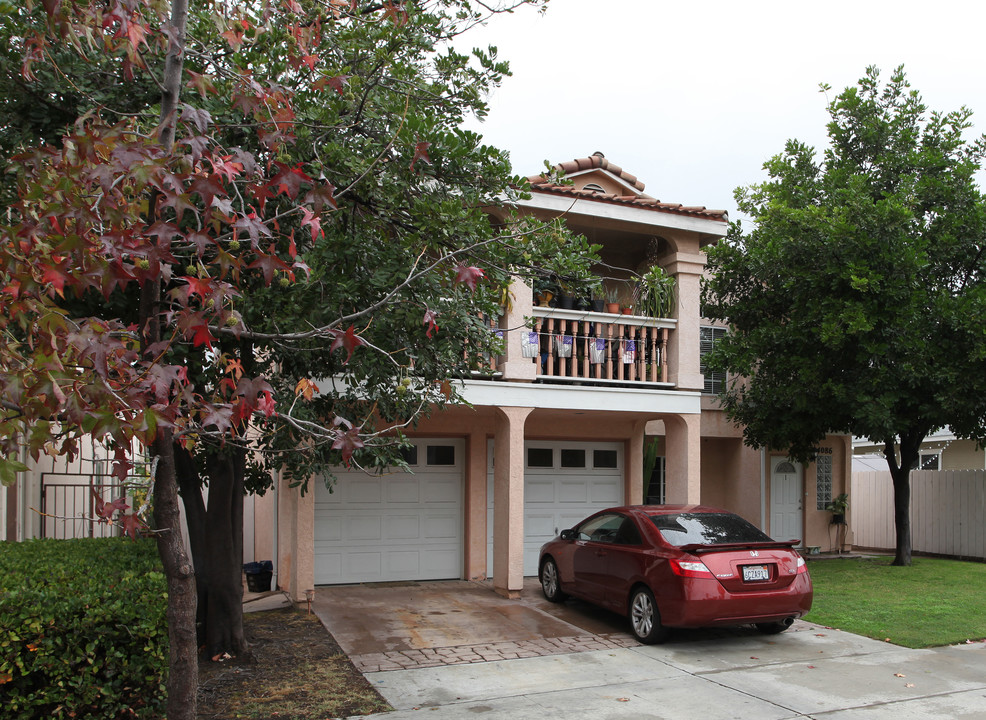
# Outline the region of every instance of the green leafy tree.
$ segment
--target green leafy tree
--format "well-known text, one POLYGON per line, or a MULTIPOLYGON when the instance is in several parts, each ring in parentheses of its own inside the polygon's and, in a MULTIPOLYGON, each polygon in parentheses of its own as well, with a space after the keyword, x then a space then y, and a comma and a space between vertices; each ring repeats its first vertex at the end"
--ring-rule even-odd
MULTIPOLYGON (((565 266, 579 272, 595 260, 585 241, 559 242, 560 225, 492 224, 483 209, 508 201, 518 193, 505 155, 458 126, 467 113, 485 114, 484 96, 508 70, 491 49, 464 56, 446 48, 445 41, 502 7, 456 1, 360 3, 348 0, 267 2, 49 1, 8 14, 9 36, 23 58, 20 77, 74 119, 52 143, 53 128, 27 124, 4 148, 51 142, 16 156, 17 192, 0 225, 0 332, 2 477, 12 479, 18 451, 72 455, 85 435, 113 443, 116 475, 127 476, 137 447, 152 458, 154 532, 168 580, 170 648, 168 718, 193 718, 197 663, 196 612, 207 625, 207 652, 245 651, 240 613, 243 494, 268 487, 273 470, 304 486, 312 475, 340 464, 373 468, 396 460, 401 428, 459 398, 456 383, 501 348, 488 323, 508 300, 510 278, 565 266), (193 565, 177 531, 179 492, 188 514, 193 565), (88 70, 102 72, 98 94, 73 78, 88 70), (158 87, 154 105, 127 89, 158 87)), ((100 509, 135 534, 144 521, 117 501, 100 509)))
POLYGON ((902 67, 881 85, 878 69, 870 67, 856 87, 847 88, 829 104, 828 145, 820 161, 814 149, 794 140, 764 166, 771 179, 736 191, 740 209, 752 218, 754 228, 745 234, 736 223, 725 240, 709 252, 710 277, 703 290, 706 316, 728 322, 730 330, 709 361, 734 376, 721 401, 730 417, 744 426, 745 441, 754 446, 788 449, 793 457, 808 461, 827 432, 846 433, 881 441, 894 483, 897 566, 911 562, 909 471, 917 461, 920 444, 929 433, 947 425, 962 437, 986 438, 986 339, 981 322, 986 305, 986 209, 975 179, 986 145, 983 139, 965 140, 971 110, 929 114, 919 94, 908 86, 902 67))

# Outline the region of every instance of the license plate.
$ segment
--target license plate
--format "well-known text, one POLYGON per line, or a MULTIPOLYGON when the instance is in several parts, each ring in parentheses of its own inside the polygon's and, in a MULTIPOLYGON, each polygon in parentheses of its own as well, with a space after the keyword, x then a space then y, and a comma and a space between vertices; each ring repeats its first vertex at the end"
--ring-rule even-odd
POLYGON ((769 580, 769 572, 767 566, 763 565, 750 565, 742 567, 742 575, 744 581, 760 581, 769 580))

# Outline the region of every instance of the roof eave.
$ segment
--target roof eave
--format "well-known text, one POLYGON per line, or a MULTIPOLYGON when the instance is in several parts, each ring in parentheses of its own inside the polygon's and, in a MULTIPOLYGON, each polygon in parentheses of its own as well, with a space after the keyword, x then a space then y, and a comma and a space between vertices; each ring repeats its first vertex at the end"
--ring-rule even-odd
POLYGON ((724 219, 681 214, 669 209, 654 207, 640 207, 585 198, 542 193, 534 191, 529 199, 521 199, 514 202, 517 207, 533 210, 539 210, 552 213, 602 218, 662 228, 694 232, 715 238, 725 237, 728 231, 728 221, 724 219))

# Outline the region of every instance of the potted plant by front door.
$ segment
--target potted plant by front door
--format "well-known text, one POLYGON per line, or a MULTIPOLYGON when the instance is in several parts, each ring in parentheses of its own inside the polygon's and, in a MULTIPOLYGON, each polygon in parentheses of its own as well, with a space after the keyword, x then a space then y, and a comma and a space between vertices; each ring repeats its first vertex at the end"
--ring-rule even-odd
POLYGON ((838 524, 841 525, 845 524, 845 516, 848 505, 848 497, 847 493, 842 493, 825 506, 825 509, 833 514, 830 523, 834 525, 838 524))

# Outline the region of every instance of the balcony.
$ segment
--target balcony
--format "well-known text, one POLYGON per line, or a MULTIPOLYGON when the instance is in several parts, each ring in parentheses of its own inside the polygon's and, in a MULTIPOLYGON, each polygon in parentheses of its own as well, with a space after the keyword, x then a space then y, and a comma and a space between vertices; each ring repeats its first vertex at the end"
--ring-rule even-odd
POLYGON ((583 384, 618 384, 668 386, 667 346, 669 333, 675 326, 675 320, 543 307, 534 307, 534 330, 520 330, 522 354, 535 364, 537 379, 543 382, 577 382, 583 384))
POLYGON ((668 340, 677 320, 545 307, 531 307, 526 317, 532 318, 533 329, 517 316, 500 318, 499 329, 493 330, 505 340, 506 355, 489 359, 489 364, 473 375, 496 379, 605 386, 672 388, 668 368, 668 340))

